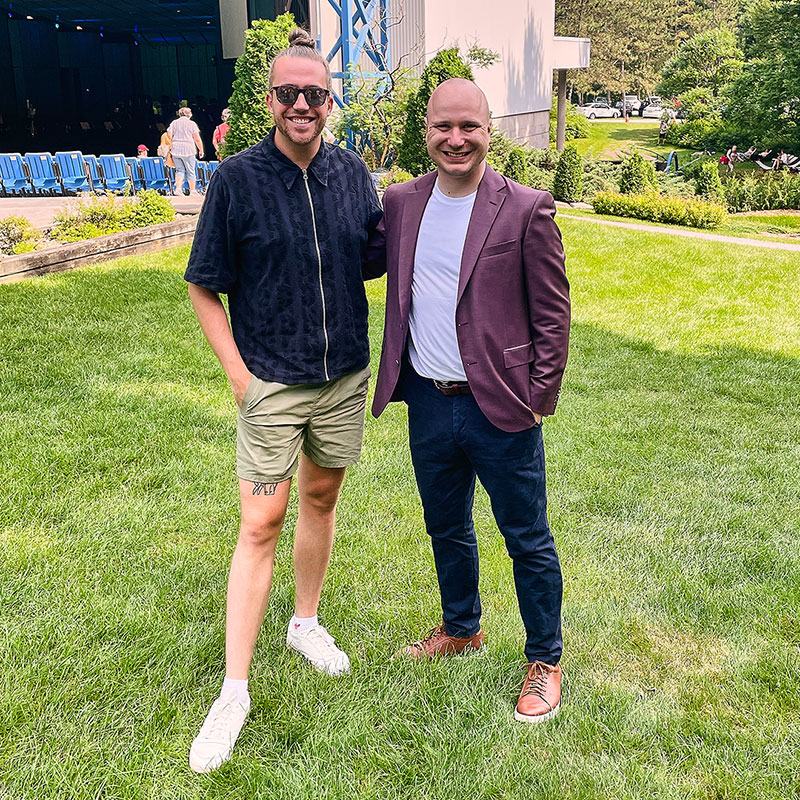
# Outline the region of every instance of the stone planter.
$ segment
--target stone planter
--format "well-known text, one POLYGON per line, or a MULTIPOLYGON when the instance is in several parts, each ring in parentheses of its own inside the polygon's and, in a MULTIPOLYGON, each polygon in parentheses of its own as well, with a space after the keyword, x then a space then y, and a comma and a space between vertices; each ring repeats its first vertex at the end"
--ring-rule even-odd
POLYGON ((0 260, 0 283, 4 283, 53 272, 63 271, 120 257, 147 253, 190 242, 193 237, 198 217, 192 216, 170 222, 71 243, 57 244, 46 249, 18 255, 5 257, 0 260))

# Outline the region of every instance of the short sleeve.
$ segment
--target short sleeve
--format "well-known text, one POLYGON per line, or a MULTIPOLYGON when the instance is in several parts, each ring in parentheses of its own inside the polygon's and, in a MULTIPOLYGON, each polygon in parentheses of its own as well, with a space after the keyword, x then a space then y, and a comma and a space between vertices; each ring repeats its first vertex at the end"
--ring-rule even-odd
POLYGON ((230 213, 230 198, 223 174, 217 170, 210 181, 198 221, 188 264, 184 277, 186 281, 218 293, 229 293, 238 280, 238 273, 235 256, 235 233, 230 213))

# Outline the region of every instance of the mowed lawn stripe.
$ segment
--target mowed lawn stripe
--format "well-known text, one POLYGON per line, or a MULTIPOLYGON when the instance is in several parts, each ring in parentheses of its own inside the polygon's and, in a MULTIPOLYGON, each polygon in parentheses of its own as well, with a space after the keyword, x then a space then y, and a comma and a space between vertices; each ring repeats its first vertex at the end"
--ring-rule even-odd
MULTIPOLYGON (((574 303, 573 344, 558 414, 546 422, 550 514, 565 573, 566 703, 554 723, 533 727, 513 722, 512 709, 522 677, 522 637, 509 561, 482 491, 476 499, 487 650, 474 657, 425 665, 391 662, 390 653, 434 624, 440 614, 433 567, 405 439, 405 409, 396 404, 367 424, 364 457, 345 482, 331 569, 323 594, 322 619, 352 656, 353 675, 336 681, 314 673, 282 644, 292 604, 291 534, 297 513, 294 499, 278 551, 273 594, 256 654, 251 717, 231 764, 202 779, 188 771, 187 750, 223 674, 224 584, 238 524, 234 464, 235 413, 228 385, 194 318, 181 277, 188 248, 0 287, 0 446, 4 492, 0 496, 0 794, 15 798, 631 798, 790 797, 800 789, 800 551, 796 534, 800 517, 800 271, 796 255, 562 221, 574 303)), ((380 343, 384 281, 369 284, 374 376, 380 343)))

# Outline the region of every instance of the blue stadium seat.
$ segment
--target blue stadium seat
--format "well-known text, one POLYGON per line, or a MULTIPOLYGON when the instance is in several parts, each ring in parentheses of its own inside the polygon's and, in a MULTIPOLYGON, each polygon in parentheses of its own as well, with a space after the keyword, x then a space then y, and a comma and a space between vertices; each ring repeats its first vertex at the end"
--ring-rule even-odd
POLYGON ((0 184, 4 196, 32 194, 33 190, 29 177, 30 173, 27 165, 19 153, 0 154, 0 184))
POLYGON ((34 192, 39 195, 46 194, 53 196, 64 194, 61 184, 56 163, 50 153, 26 153, 24 159, 29 169, 31 182, 34 192))
POLYGON ((55 159, 60 171, 62 186, 65 192, 77 192, 91 189, 87 171, 82 153, 78 151, 69 151, 67 152, 55 152, 55 159))
POLYGON ((103 193, 106 189, 106 187, 103 170, 96 156, 92 155, 84 155, 83 158, 89 178, 91 190, 97 194, 103 193))
POLYGON ((209 179, 214 172, 219 166, 219 161, 210 161, 206 163, 206 167, 209 175, 209 179))
POLYGON ((126 161, 128 165, 133 183, 134 193, 144 188, 144 181, 139 158, 135 157, 126 157, 126 161))
POLYGON ((172 193, 172 183, 163 158, 158 156, 153 157, 147 157, 139 159, 142 172, 144 188, 149 189, 154 189, 160 192, 172 193))
POLYGON ((103 171, 105 186, 107 191, 122 191, 132 183, 127 162, 124 155, 120 154, 115 154, 111 155, 103 155, 99 156, 98 161, 103 171))

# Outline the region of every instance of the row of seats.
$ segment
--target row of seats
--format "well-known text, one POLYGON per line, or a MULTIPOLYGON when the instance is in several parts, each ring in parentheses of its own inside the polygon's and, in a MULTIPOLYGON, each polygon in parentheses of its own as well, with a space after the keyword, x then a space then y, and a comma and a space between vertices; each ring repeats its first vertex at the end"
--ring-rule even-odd
MULTIPOLYGON (((0 154, 0 192, 4 196, 66 196, 80 193, 137 192, 146 189, 153 189, 161 193, 175 194, 175 170, 166 166, 164 159, 158 156, 139 158, 119 154, 95 156, 85 155, 78 151, 54 153, 0 154)), ((203 192, 219 162, 197 162, 197 189, 203 192)), ((186 182, 179 192, 188 187, 186 182)))

